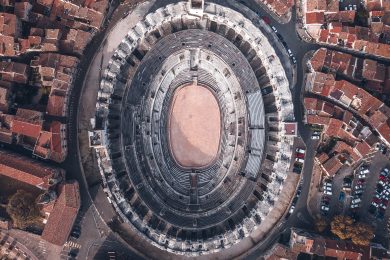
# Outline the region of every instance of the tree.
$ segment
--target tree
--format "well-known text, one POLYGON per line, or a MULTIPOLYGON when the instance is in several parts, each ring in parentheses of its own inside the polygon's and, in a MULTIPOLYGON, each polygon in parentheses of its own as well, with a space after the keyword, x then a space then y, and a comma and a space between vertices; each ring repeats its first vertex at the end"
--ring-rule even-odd
POLYGON ((353 219, 347 216, 343 216, 339 215, 334 218, 331 224, 331 232, 343 240, 350 239, 354 244, 362 246, 367 246, 374 237, 374 232, 373 228, 369 225, 360 222, 356 223, 353 223, 353 219))
POLYGON ((15 225, 21 228, 23 228, 35 222, 41 217, 39 209, 32 194, 29 193, 22 190, 18 190, 9 200, 6 210, 11 217, 15 225))
POLYGON ((352 229, 353 219, 347 216, 338 215, 337 217, 336 215, 331 223, 331 232, 340 238, 340 239, 345 240, 351 238, 351 233, 352 229))
POLYGON ((325 219, 321 218, 319 218, 315 220, 315 228, 317 232, 321 233, 328 227, 328 223, 325 219))
POLYGON ((374 231, 372 227, 366 224, 360 222, 355 225, 353 230, 351 239, 354 244, 362 246, 368 246, 370 242, 374 237, 374 231))

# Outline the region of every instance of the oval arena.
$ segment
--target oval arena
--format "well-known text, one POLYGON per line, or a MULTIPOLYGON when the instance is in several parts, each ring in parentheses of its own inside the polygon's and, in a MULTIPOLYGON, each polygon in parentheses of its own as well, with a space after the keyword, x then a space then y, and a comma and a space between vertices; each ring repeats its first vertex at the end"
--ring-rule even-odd
POLYGON ((182 255, 195 255, 211 253, 233 246, 256 230, 271 210, 281 191, 292 153, 290 144, 282 138, 283 122, 293 120, 293 109, 288 80, 278 57, 262 31, 241 14, 229 8, 209 2, 201 8, 195 8, 185 1, 167 6, 147 15, 144 20, 128 32, 112 57, 103 75, 96 105, 96 121, 101 123, 107 143, 98 151, 99 166, 108 195, 122 221, 141 237, 157 247, 182 255))
POLYGON ((219 106, 212 92, 206 87, 191 84, 178 88, 175 92, 172 98, 168 121, 169 144, 172 155, 177 163, 184 168, 202 168, 207 166, 214 161, 218 152, 221 127, 219 106))

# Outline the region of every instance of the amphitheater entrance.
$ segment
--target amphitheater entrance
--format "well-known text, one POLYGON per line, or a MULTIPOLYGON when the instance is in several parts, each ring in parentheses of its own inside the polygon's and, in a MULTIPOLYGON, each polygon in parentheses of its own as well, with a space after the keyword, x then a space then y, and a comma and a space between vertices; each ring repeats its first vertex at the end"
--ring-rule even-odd
POLYGON ((206 87, 195 84, 189 84, 176 89, 171 100, 168 120, 168 135, 170 151, 174 159, 179 166, 185 168, 190 168, 195 169, 204 168, 213 163, 218 154, 221 134, 221 114, 219 106, 213 92, 206 87))

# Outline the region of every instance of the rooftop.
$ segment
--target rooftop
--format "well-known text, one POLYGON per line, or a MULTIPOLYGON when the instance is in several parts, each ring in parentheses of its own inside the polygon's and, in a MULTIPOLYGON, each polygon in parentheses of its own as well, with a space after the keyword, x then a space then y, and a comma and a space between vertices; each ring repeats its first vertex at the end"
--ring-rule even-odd
POLYGON ((48 221, 44 229, 42 236, 43 239, 53 244, 61 246, 67 241, 80 207, 79 186, 76 181, 73 181, 62 184, 59 189, 59 196, 54 206, 53 210, 48 219, 48 221))

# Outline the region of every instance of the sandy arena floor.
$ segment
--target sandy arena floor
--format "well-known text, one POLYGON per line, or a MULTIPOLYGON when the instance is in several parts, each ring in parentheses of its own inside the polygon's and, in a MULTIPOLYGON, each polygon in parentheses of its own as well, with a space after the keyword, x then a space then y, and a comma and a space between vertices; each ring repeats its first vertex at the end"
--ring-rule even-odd
POLYGON ((201 86, 189 85, 181 88, 175 91, 171 105, 169 119, 169 127, 168 131, 171 151, 177 163, 183 167, 190 168, 198 168, 207 166, 215 159, 219 149, 221 127, 220 110, 216 99, 210 90, 201 86))

